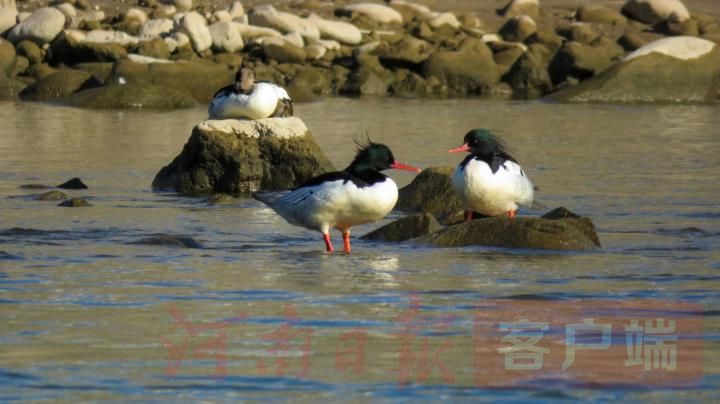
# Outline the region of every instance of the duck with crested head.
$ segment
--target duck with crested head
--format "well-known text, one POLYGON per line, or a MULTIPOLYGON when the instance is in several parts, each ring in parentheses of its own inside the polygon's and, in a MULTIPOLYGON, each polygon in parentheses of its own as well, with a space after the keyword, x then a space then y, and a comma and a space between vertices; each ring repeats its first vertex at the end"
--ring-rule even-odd
POLYGON ((293 103, 285 89, 268 81, 255 81, 255 70, 243 64, 237 71, 235 77, 235 82, 217 91, 209 105, 208 112, 210 119, 259 119, 271 117, 284 117, 293 115, 293 103))
POLYGON ((465 217, 466 221, 472 220, 474 212, 487 216, 497 216, 505 213, 511 219, 515 217, 519 205, 530 207, 533 203, 534 191, 533 185, 520 165, 508 152, 508 148, 502 139, 486 129, 473 129, 464 136, 464 143, 459 147, 449 150, 449 152, 461 152, 466 151, 470 153, 456 168, 452 177, 452 182, 454 190, 465 206, 465 217))
POLYGON ((368 141, 360 146, 352 163, 345 170, 322 174, 308 181, 302 185, 290 191, 276 192, 258 192, 252 195, 269 206, 277 213, 291 224, 323 233, 327 252, 333 252, 334 248, 330 240, 329 230, 334 227, 342 233, 345 253, 351 253, 350 236, 351 227, 362 224, 374 222, 383 218, 394 208, 398 198, 398 189, 396 183, 380 172, 387 169, 396 169, 420 172, 420 169, 397 162, 388 146, 368 141))

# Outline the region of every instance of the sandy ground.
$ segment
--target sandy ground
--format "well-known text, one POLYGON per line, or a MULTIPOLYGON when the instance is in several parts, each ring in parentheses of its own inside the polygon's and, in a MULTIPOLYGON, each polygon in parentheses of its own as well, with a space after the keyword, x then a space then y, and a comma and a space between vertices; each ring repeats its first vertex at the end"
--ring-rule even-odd
MULTIPOLYGON (((415 0, 416 3, 427 5, 434 10, 443 11, 466 11, 475 12, 481 15, 494 15, 496 10, 507 4, 509 0, 415 0)), ((600 3, 619 10, 626 0, 541 0, 541 6, 546 7, 555 7, 571 9, 575 9, 584 3, 600 3)), ((684 0, 683 2, 690 11, 720 16, 720 0, 684 0)), ((138 0, 90 0, 91 5, 99 5, 107 14, 116 14, 138 4, 138 0)), ((47 5, 51 0, 15 0, 19 10, 30 10, 47 5)), ((225 8, 234 0, 195 0, 194 5, 210 5, 212 9, 225 8)), ((257 4, 273 4, 294 2, 299 0, 243 0, 242 4, 247 8, 257 4)), ((341 1, 347 3, 360 2, 369 0, 341 1)))

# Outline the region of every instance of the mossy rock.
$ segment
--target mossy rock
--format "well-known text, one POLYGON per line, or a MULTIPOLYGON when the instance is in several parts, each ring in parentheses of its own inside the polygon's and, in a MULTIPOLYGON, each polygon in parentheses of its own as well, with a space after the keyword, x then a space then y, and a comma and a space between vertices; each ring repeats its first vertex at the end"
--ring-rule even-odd
POLYGON ((399 190, 399 195, 396 208, 400 210, 428 213, 432 214, 444 223, 452 222, 457 216, 462 214, 463 208, 462 203, 456 195, 452 185, 452 175, 455 167, 447 166, 426 168, 413 179, 411 183, 399 190))
POLYGON ((94 109, 171 109, 190 108, 197 105, 196 101, 187 94, 166 87, 149 84, 113 84, 107 86, 81 91, 61 100, 64 104, 76 107, 94 109))
POLYGON ((15 101, 19 100, 19 96, 22 91, 29 85, 25 82, 14 78, 10 78, 0 75, 0 101, 15 101))
POLYGON ((409 240, 436 232, 442 229, 442 227, 434 216, 428 213, 420 213, 413 215, 407 216, 383 226, 361 237, 362 240, 382 241, 399 242, 409 240))
POLYGON ((527 217, 518 217, 511 219, 504 217, 485 218, 457 224, 418 239, 417 242, 443 247, 486 246, 516 248, 559 250, 592 250, 601 246, 592 221, 588 218, 580 217, 564 208, 559 208, 539 218, 527 217))
POLYGON ((67 96, 75 92, 100 86, 102 84, 89 73, 84 71, 71 69, 61 69, 52 74, 39 80, 22 91, 20 97, 25 100, 42 101, 47 101, 67 96))

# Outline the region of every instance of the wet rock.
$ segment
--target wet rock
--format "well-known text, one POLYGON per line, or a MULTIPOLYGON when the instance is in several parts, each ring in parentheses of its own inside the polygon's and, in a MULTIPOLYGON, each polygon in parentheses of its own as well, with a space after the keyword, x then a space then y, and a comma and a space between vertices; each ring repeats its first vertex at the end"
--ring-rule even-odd
POLYGON ((57 188, 66 189, 71 189, 75 190, 88 189, 87 185, 83 183, 81 179, 77 177, 75 177, 57 186, 57 188))
POLYGON ((554 29, 549 29, 545 27, 540 27, 534 34, 527 38, 526 43, 529 45, 536 44, 540 44, 544 46, 552 53, 556 52, 564 43, 564 39, 557 34, 554 29))
POLYGON ((526 51, 525 47, 517 46, 510 46, 502 50, 494 53, 493 57, 495 61, 498 66, 498 69, 501 75, 507 73, 514 64, 526 51))
POLYGON ((476 93, 483 93, 499 81, 499 72, 490 49, 484 46, 471 51, 454 52, 450 51, 439 51, 432 54, 423 64, 423 72, 425 77, 435 77, 448 86, 448 88, 459 94, 476 93))
POLYGON ((206 22, 205 18, 195 11, 193 11, 186 14, 180 21, 180 30, 188 35, 191 41, 193 48, 196 52, 202 52, 210 48, 212 44, 212 38, 206 22))
POLYGON ((307 20, 317 28, 322 38, 335 40, 341 43, 349 45, 356 45, 362 41, 362 32, 354 25, 348 22, 328 20, 323 18, 312 12, 308 17, 307 20))
POLYGON ((17 24, 17 14, 18 16, 17 10, 9 8, 0 7, 0 35, 2 35, 13 27, 17 24))
POLYGON ((689 19, 690 15, 684 4, 679 0, 628 0, 621 9, 622 13, 635 20, 649 24, 654 24, 672 17, 676 21, 683 21, 689 19))
POLYGON ((63 97, 78 91, 101 86, 102 84, 89 73, 85 71, 72 69, 59 69, 58 71, 46 77, 39 80, 26 88, 21 92, 20 97, 25 100, 41 101, 45 101, 63 97))
POLYGON ((12 28, 8 34, 8 38, 11 42, 16 43, 27 38, 39 44, 51 43, 63 29, 66 18, 62 12, 55 8, 46 7, 38 9, 28 18, 19 24, 12 28))
POLYGON ((620 62, 604 72, 576 86, 566 88, 548 96, 548 100, 561 101, 626 102, 700 102, 717 100, 720 83, 720 48, 713 42, 693 37, 670 37, 648 44, 628 55, 620 62))
POLYGON ((576 42, 566 42, 563 46, 556 54, 549 66, 549 72, 553 83, 560 83, 570 76, 576 79, 583 80, 588 78, 608 68, 612 63, 610 56, 601 48, 594 47, 576 42))
POLYGON ((39 46, 35 43, 28 40, 24 40, 19 42, 16 46, 16 50, 18 54, 23 56, 27 58, 30 64, 39 64, 43 62, 44 55, 42 51, 39 46))
POLYGON ((63 200, 67 199, 67 195, 63 192, 59 191, 49 191, 44 193, 40 194, 34 196, 34 199, 40 201, 56 201, 63 200))
POLYGON ((377 23, 384 24, 403 23, 403 16, 397 11, 390 7, 381 4, 369 3, 357 3, 342 6, 338 8, 339 14, 350 13, 351 15, 358 14, 364 16, 377 23))
MULTIPOLYGON (((177 101, 186 105, 185 96, 178 96, 182 94, 189 95, 202 104, 211 100, 217 90, 233 82, 235 71, 224 65, 202 62, 152 63, 137 63, 127 60, 116 63, 109 81, 117 84, 121 79, 129 85, 135 84, 141 87, 147 85, 153 85, 154 89, 141 92, 148 102, 153 98, 152 94, 157 91, 157 87, 164 87, 173 90, 173 101, 161 105, 168 105, 177 101)), ((123 94, 132 95, 131 92, 120 89, 115 89, 123 94)))
POLYGON ((320 32, 314 23, 308 20, 299 17, 293 14, 277 10, 271 5, 256 6, 249 12, 248 16, 250 24, 265 27, 272 28, 283 33, 297 32, 305 39, 313 41, 320 39, 320 32))
POLYGON ((399 190, 399 195, 396 209, 407 211, 413 211, 426 213, 430 213, 436 217, 443 223, 453 220, 456 215, 462 214, 463 206, 461 202, 457 197, 452 186, 452 182, 451 177, 455 167, 448 166, 442 166, 440 167, 433 167, 425 169, 413 179, 411 183, 399 190))
POLYGON ((257 120, 207 120, 196 126, 181 153, 167 166, 160 170, 153 182, 153 189, 157 191, 174 191, 185 194, 203 194, 217 192, 246 194, 259 190, 277 190, 288 189, 299 185, 319 174, 335 169, 319 148, 304 123, 297 117, 269 118, 257 120))
POLYGON ((65 207, 88 207, 92 206, 85 198, 81 198, 77 197, 76 198, 72 198, 64 201, 59 204, 58 205, 58 206, 65 207))
POLYGON ((364 240, 380 241, 399 242, 408 240, 427 235, 439 231, 442 227, 434 216, 428 213, 421 213, 408 216, 392 222, 377 229, 361 237, 364 240))
POLYGON ((193 249, 202 249, 205 247, 199 242, 192 237, 171 235, 155 235, 153 236, 145 237, 129 244, 145 245, 152 246, 160 246, 175 247, 193 249))
POLYGON ((579 217, 563 208, 559 208, 540 218, 518 217, 511 219, 503 217, 485 218, 457 224, 418 239, 419 242, 434 245, 440 247, 458 247, 475 245, 484 246, 560 250, 586 250, 595 249, 601 246, 593 224, 589 218, 579 217))
POLYGON ((444 96, 447 92, 447 88, 437 79, 433 77, 427 80, 412 71, 405 69, 397 69, 394 74, 394 79, 388 90, 391 94, 397 97, 408 98, 415 98, 429 96, 444 96))
POLYGON ((17 56, 15 47, 10 43, 1 38, 0 39, 0 76, 8 77, 12 72, 15 66, 17 56))
POLYGON ((274 40, 270 40, 264 41, 262 48, 266 57, 281 63, 304 63, 306 58, 306 54, 304 49, 293 44, 281 38, 270 38, 274 40))
POLYGON ((506 76, 505 80, 512 86, 514 97, 525 99, 532 99, 540 97, 550 92, 553 88, 551 80, 546 67, 540 57, 537 56, 535 52, 526 52, 515 62, 506 76))
POLYGON ((533 18, 538 18, 540 9, 539 0, 510 0, 503 9, 502 8, 499 12, 500 15, 508 17, 513 17, 523 15, 527 15, 533 18))
POLYGON ((627 20, 621 13, 613 9, 597 4, 588 3, 581 6, 577 11, 576 18, 580 21, 591 23, 610 24, 624 24, 627 20))
POLYGON ((522 15, 520 16, 512 17, 503 25, 499 31, 499 33, 506 41, 515 42, 522 42, 537 31, 537 24, 532 18, 526 15, 522 15))
POLYGON ((80 108, 99 109, 172 109, 191 108, 197 106, 195 99, 186 93, 164 86, 145 83, 135 83, 131 84, 113 84, 77 92, 60 100, 64 104, 80 108))
POLYGON ((125 47, 116 43, 99 43, 85 42, 83 38, 77 37, 68 33, 63 33, 51 44, 49 57, 53 65, 61 64, 72 65, 79 63, 98 62, 112 62, 120 60, 126 57, 128 53, 125 47))
POLYGON ((109 76, 112 72, 113 67, 113 63, 80 63, 73 66, 74 69, 86 71, 93 75, 100 83, 106 84, 109 76))
POLYGON ((241 24, 234 22, 218 22, 211 25, 208 28, 211 34, 213 50, 217 52, 224 52, 233 53, 243 49, 244 43, 239 26, 241 24))
POLYGON ((19 100, 19 94, 27 87, 27 83, 18 79, 5 77, 4 75, 0 75, 0 101, 15 101, 19 100))
POLYGON ((318 95, 330 94, 332 91, 330 84, 328 71, 325 69, 307 66, 298 70, 298 71, 288 84, 287 89, 292 99, 299 102, 306 101, 311 101, 317 98, 318 95))

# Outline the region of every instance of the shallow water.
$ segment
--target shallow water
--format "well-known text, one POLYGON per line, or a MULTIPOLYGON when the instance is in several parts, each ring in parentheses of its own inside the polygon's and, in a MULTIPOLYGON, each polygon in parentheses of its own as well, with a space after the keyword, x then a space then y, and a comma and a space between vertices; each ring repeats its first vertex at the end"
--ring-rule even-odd
MULTIPOLYGON (((343 168, 354 154, 352 137, 368 132, 373 140, 389 144, 399 161, 423 167, 456 164, 461 157, 445 151, 461 143, 463 133, 474 126, 501 129, 539 190, 538 199, 548 207, 564 206, 595 221, 604 248, 590 252, 556 252, 486 248, 437 249, 419 245, 353 241, 354 254, 324 255, 320 235, 290 226, 254 199, 240 199, 232 205, 210 206, 202 199, 150 192, 153 175, 179 152, 194 125, 205 117, 204 109, 169 112, 88 111, 36 104, 0 103, 0 399, 156 399, 215 400, 261 398, 316 400, 430 398, 551 399, 555 398, 634 399, 710 399, 720 392, 720 299, 720 191, 720 117, 717 106, 566 105, 470 100, 330 100, 297 106, 297 110, 331 160, 343 168), (688 384, 670 389, 628 372, 623 382, 603 380, 602 350, 581 352, 590 373, 560 372, 555 365, 557 346, 546 357, 545 371, 517 374, 492 366, 500 355, 478 335, 483 325, 517 321, 521 313, 533 321, 553 321, 552 333, 608 303, 627 303, 653 312, 653 319, 679 313, 702 331, 678 331, 681 340, 701 341, 702 346, 678 346, 677 373, 688 384), (43 191, 18 188, 29 183, 56 185, 78 175, 91 189, 66 193, 90 198, 93 207, 68 209, 26 197, 43 191), (191 236, 204 246, 198 249, 135 244, 139 239, 160 234, 191 236), (499 376, 494 383, 482 378, 488 374, 499 376)), ((613 327, 613 343, 625 353, 625 332, 613 327)), ((401 187, 412 179, 412 173, 389 172, 401 187)), ((380 223, 354 228, 356 237, 378 227, 380 223)), ((620 311, 614 320, 629 322, 629 311, 620 311)))

